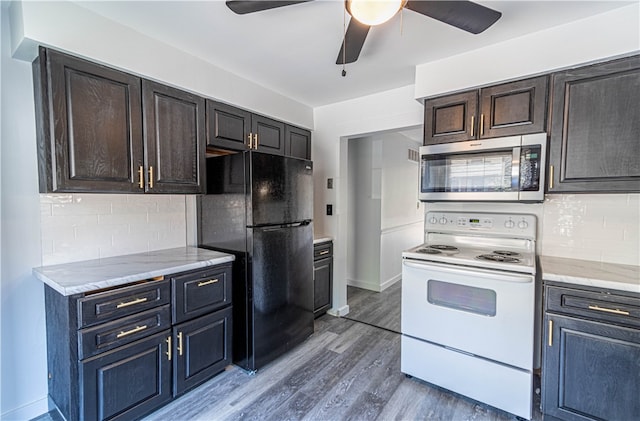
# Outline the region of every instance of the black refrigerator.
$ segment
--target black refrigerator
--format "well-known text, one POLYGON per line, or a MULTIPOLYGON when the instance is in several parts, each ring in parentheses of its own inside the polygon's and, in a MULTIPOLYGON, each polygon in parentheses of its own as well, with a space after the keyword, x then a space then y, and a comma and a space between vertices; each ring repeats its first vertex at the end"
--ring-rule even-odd
POLYGON ((233 362, 244 369, 253 372, 302 342, 313 333, 313 190, 311 161, 250 151, 206 159, 207 193, 197 198, 198 246, 234 254, 232 291, 233 297, 233 362))

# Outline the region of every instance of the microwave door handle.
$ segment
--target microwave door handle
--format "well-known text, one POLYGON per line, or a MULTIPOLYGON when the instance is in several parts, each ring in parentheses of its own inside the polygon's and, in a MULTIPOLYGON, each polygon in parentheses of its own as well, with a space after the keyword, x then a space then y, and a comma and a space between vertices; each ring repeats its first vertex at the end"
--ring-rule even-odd
POLYGON ((521 147, 514 147, 512 151, 512 177, 511 182, 512 190, 516 192, 520 192, 520 167, 521 151, 521 147))

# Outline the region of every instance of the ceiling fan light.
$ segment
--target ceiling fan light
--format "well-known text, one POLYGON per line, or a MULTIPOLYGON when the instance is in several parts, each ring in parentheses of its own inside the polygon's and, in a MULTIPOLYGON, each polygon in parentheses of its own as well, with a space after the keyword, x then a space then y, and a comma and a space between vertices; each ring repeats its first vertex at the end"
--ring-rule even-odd
POLYGON ((381 24, 392 18, 402 7, 407 0, 345 0, 347 12, 354 18, 365 25, 373 26, 381 24))

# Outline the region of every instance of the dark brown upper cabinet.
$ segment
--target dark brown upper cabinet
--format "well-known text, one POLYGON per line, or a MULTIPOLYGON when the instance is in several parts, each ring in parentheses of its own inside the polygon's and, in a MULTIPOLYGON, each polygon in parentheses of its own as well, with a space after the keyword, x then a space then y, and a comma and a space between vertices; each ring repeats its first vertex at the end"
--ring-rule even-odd
POLYGON ((34 88, 36 111, 40 192, 162 193, 199 193, 205 189, 202 185, 204 166, 204 100, 191 94, 148 81, 142 81, 139 77, 49 49, 40 48, 39 55, 34 62, 34 88))
POLYGON ((37 131, 40 192, 140 192, 138 164, 143 162, 141 89, 141 78, 51 50, 42 48, 33 65, 37 131))
POLYGON ((194 194, 203 192, 205 160, 205 100, 199 96, 144 79, 142 83, 143 97, 144 141, 146 149, 146 165, 139 164, 139 170, 146 168, 146 177, 145 191, 152 193, 173 193, 194 194))
POLYGON ((207 148, 214 152, 218 150, 233 151, 256 150, 267 153, 310 159, 310 147, 311 133, 306 130, 291 126, 282 122, 229 105, 211 100, 207 100, 206 104, 207 138, 207 148))
POLYGON ((548 82, 548 75, 512 82, 426 100, 425 105, 424 145, 456 142, 488 138, 544 132, 546 128, 546 121, 548 82))
POLYGON ((311 158, 311 132, 307 130, 288 125, 285 126, 285 155, 298 158, 310 160, 311 158))
POLYGON ((554 74, 548 176, 547 192, 640 192, 640 117, 640 55, 627 58, 573 69, 554 74))
POLYGON ((251 113, 242 109, 211 100, 206 100, 206 107, 207 135, 207 147, 223 149, 224 150, 249 150, 253 145, 253 138, 251 132, 251 113))
POLYGON ((285 124, 270 118, 253 114, 252 120, 253 148, 259 151, 279 155, 284 155, 285 151, 285 124))

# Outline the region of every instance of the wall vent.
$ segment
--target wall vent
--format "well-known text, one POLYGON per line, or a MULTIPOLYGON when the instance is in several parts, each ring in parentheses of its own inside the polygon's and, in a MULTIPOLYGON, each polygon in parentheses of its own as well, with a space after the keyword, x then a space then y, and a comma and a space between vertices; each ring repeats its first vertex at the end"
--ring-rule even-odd
POLYGON ((416 150, 412 149, 408 149, 408 160, 414 162, 418 163, 419 161, 419 152, 416 150))

